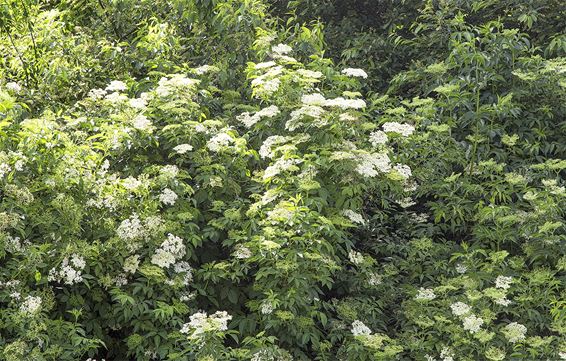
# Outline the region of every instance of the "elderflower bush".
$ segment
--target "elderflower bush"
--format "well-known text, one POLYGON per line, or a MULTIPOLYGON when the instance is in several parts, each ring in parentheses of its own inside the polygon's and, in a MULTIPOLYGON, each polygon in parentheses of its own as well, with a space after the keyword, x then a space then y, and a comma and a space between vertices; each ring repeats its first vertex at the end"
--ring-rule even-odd
POLYGON ((175 349, 167 331, 178 331, 195 301, 194 270, 195 250, 204 239, 215 238, 212 230, 197 232, 200 226, 206 229, 211 210, 219 201, 237 198, 236 180, 245 168, 245 162, 236 159, 247 157, 246 142, 221 121, 203 119, 202 111, 196 101, 199 80, 179 74, 161 76, 154 86, 132 97, 131 85, 116 79, 103 89, 95 89, 83 100, 77 103, 73 112, 58 118, 49 112, 36 119, 18 119, 16 111, 9 115, 4 131, 10 141, 2 143, 2 186, 7 196, 0 212, 4 263, 2 275, 2 315, 22 327, 6 329, 7 345, 3 350, 4 354, 15 352, 9 345, 22 345, 22 357, 46 356, 62 360, 73 360, 85 355, 95 355, 99 346, 113 342, 103 330, 110 328, 127 332, 124 353, 141 360, 165 356, 175 349), (232 140, 215 148, 208 146, 218 134, 225 134, 232 140), (59 340, 70 335, 69 344, 59 340))
MULTIPOLYGON (((332 287, 340 270, 351 262, 352 244, 348 237, 349 229, 365 224, 362 206, 364 194, 385 183, 401 188, 411 176, 411 168, 396 161, 396 154, 386 141, 375 143, 378 124, 364 114, 368 105, 357 91, 361 70, 336 71, 327 61, 315 57, 306 65, 293 58, 290 46, 273 44, 266 52, 266 62, 249 65, 248 77, 258 109, 228 116, 208 107, 216 93, 213 67, 168 74, 155 73, 149 82, 137 83, 130 80, 110 80, 106 86, 92 90, 60 117, 48 111, 35 118, 21 118, 12 95, 7 95, 11 113, 3 130, 10 141, 1 144, 2 186, 6 197, 0 218, 5 264, 2 275, 3 315, 39 323, 37 328, 5 329, 8 342, 22 348, 22 358, 39 354, 69 360, 85 355, 95 357, 103 344, 116 349, 113 353, 141 359, 189 359, 205 357, 257 357, 271 354, 286 357, 285 347, 318 347, 322 353, 329 349, 319 342, 331 316, 320 301, 324 289, 332 287), (67 327, 73 329, 72 343, 81 347, 50 349, 48 345, 67 327), (247 339, 245 347, 226 347, 227 337, 236 337, 237 332, 247 339), (123 344, 106 334, 108 328, 123 333, 123 344), (223 299, 229 301, 224 310, 212 305, 223 299), (238 311, 237 304, 245 304, 249 312, 238 311), (43 341, 33 340, 42 331, 43 341)), ((344 337, 344 354, 369 357, 377 352, 398 353, 400 346, 382 351, 383 335, 360 339, 344 337)), ((372 275, 370 282, 379 284, 379 275, 372 275)), ((371 271, 371 261, 364 267, 371 271)))
POLYGON ((521 359, 558 359, 560 346, 560 330, 552 319, 550 308, 553 300, 561 296, 560 281, 554 276, 558 270, 539 268, 527 273, 520 273, 525 261, 520 257, 510 257, 507 251, 493 252, 463 244, 462 250, 452 255, 454 268, 452 272, 453 276, 430 284, 430 291, 436 297, 422 297, 423 291, 415 290, 413 298, 405 301, 403 305, 404 312, 410 325, 420 330, 419 337, 407 331, 405 337, 416 337, 415 347, 411 347, 411 353, 416 359, 431 360, 446 359, 439 353, 440 346, 451 349, 454 359, 469 360, 481 359, 494 360, 503 360, 513 357, 521 359), (551 294, 541 294, 541 287, 551 294), (549 328, 541 332, 542 324, 549 328), (539 282, 546 282, 545 287, 539 282))

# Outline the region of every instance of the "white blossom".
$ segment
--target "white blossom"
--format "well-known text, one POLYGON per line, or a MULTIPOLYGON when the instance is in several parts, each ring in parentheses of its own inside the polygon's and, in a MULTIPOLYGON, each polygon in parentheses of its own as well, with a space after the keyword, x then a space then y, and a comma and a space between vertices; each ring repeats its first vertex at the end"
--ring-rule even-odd
POLYGON ((248 112, 244 112, 236 117, 236 121, 237 120, 242 123, 245 127, 250 128, 257 123, 261 119, 257 114, 253 114, 253 115, 248 112))
POLYGON ((254 68, 257 69, 263 69, 272 67, 276 65, 277 64, 273 61, 267 61, 269 62, 264 62, 255 64, 254 68))
POLYGON ((343 70, 342 69, 342 74, 353 77, 359 77, 364 78, 364 79, 368 77, 367 73, 363 70, 358 68, 347 68, 343 70))
POLYGON ((103 98, 106 94, 106 90, 102 89, 91 89, 88 94, 88 97, 92 100, 99 100, 103 98))
POLYGON ((403 124, 396 122, 387 122, 382 125, 383 131, 387 133, 391 132, 398 133, 405 137, 409 136, 414 132, 415 128, 411 125, 407 124, 403 124))
POLYGON ((382 281, 383 277, 375 272, 371 272, 368 274, 367 281, 370 286, 376 286, 382 283, 382 281))
POLYGON ((352 322, 352 326, 351 331, 354 336, 361 336, 370 335, 372 332, 362 321, 356 320, 352 322))
POLYGON ((280 113, 280 111, 278 107, 274 105, 272 105, 262 109, 256 113, 258 116, 263 117, 272 118, 280 113))
POLYGON ((352 222, 364 225, 366 222, 362 215, 352 210, 345 210, 341 213, 345 216, 349 218, 352 222))
POLYGON ((396 164, 393 169, 402 177, 406 180, 407 179, 411 177, 412 173, 410 167, 406 165, 400 164, 396 164))
POLYGON ((274 308, 273 304, 268 300, 266 300, 261 303, 260 312, 265 315, 271 314, 273 312, 274 308))
POLYGON ((139 115, 138 115, 132 120, 132 124, 134 128, 142 131, 148 131, 152 129, 152 123, 150 119, 149 119, 145 116, 141 114, 139 115))
POLYGON ((468 268, 464 265, 460 263, 458 263, 455 268, 458 273, 462 274, 466 273, 467 269, 468 268))
POLYGON ((286 171, 299 164, 303 161, 299 159, 285 159, 281 158, 271 165, 266 168, 264 172, 263 179, 266 180, 270 179, 284 171, 286 171))
POLYGON ((119 238, 126 241, 136 240, 141 238, 145 235, 145 231, 141 221, 137 214, 133 214, 129 219, 123 220, 116 230, 116 232, 119 238))
POLYGON ((352 250, 350 250, 348 254, 349 261, 356 265, 361 265, 364 261, 364 256, 359 252, 352 250))
POLYGON ((293 50, 292 49, 289 45, 283 44, 279 44, 277 45, 272 47, 272 51, 275 53, 280 55, 284 55, 289 53, 293 50))
POLYGON ((390 171, 391 167, 390 160, 387 154, 383 153, 369 153, 359 156, 359 162, 355 170, 361 175, 365 177, 374 177, 381 173, 385 173, 390 171))
POLYGON ((516 322, 512 322, 503 328, 503 332, 508 341, 512 343, 515 343, 519 341, 524 340, 526 336, 527 328, 523 325, 516 322))
POLYGON ((112 80, 108 86, 107 86, 105 90, 108 91, 112 92, 115 91, 123 91, 127 89, 127 87, 125 83, 121 81, 115 80, 113 82, 112 80))
POLYGON ((234 139, 228 134, 223 132, 217 134, 208 141, 207 146, 211 151, 215 152, 219 152, 222 148, 227 147, 232 144, 234 143, 234 139))
POLYGON ((318 93, 314 93, 312 94, 306 94, 302 96, 301 101, 303 104, 308 105, 324 106, 326 102, 326 99, 322 94, 318 93))
POLYGON ((218 311, 213 314, 209 316, 207 316, 206 312, 198 312, 190 316, 190 322, 183 325, 180 331, 182 333, 187 334, 191 333, 191 337, 197 337, 206 332, 226 331, 228 329, 227 322, 233 318, 225 311, 218 311))
POLYGON ((174 205, 178 197, 178 196, 175 192, 168 188, 165 188, 159 196, 159 198, 160 202, 166 205, 174 205))
POLYGON ((475 333, 479 331, 481 327, 484 323, 483 319, 480 318, 473 314, 471 314, 463 319, 463 326, 464 330, 466 330, 472 333, 475 333))
POLYGON ((125 259, 123 267, 123 269, 125 272, 134 274, 137 270, 139 266, 140 260, 140 256, 138 255, 132 255, 125 259))
POLYGON ((178 175, 179 171, 178 167, 174 165, 166 165, 161 168, 160 173, 164 176, 168 178, 174 178, 178 175))
POLYGON ((513 302, 505 297, 502 297, 500 298, 495 299, 495 303, 503 306, 507 306, 511 304, 513 302))
POLYGON ((361 109, 366 107, 366 104, 364 100, 360 99, 346 99, 342 97, 338 97, 333 99, 328 99, 326 100, 324 105, 330 107, 338 107, 342 109, 361 109))
POLYGON ((319 71, 313 71, 306 69, 298 69, 296 72, 300 75, 306 78, 310 78, 317 79, 321 78, 323 75, 324 74, 319 71))
POLYGON ((415 297, 416 300, 432 300, 436 298, 436 296, 433 290, 431 289, 426 289, 421 287, 415 297))
POLYGON ((173 150, 179 154, 185 154, 185 153, 193 150, 193 147, 189 144, 180 144, 173 148, 173 150))
POLYGON ((319 119, 325 113, 324 109, 319 106, 311 105, 304 105, 300 108, 295 110, 290 114, 290 119, 286 123, 285 128, 290 131, 293 131, 299 128, 301 125, 299 121, 305 117, 309 117, 315 120, 319 119))
POLYGON ((457 303, 453 303, 450 307, 452 311, 452 313, 456 316, 462 316, 467 314, 471 312, 471 307, 468 305, 462 302, 455 302, 457 303))
POLYGON ((31 315, 35 314, 40 311, 42 301, 41 297, 28 295, 20 306, 20 310, 21 312, 26 314, 31 315))
POLYGON ((145 109, 146 107, 147 102, 145 99, 141 98, 134 98, 129 100, 129 104, 132 108, 139 109, 145 109))
POLYGON ((155 253, 152 257, 151 259, 151 263, 163 268, 167 268, 176 262, 174 255, 162 249, 157 249, 155 253))
POLYGON ((20 93, 22 89, 22 87, 16 82, 10 82, 6 83, 6 89, 15 93, 20 93))
POLYGON ((252 255, 252 253, 250 249, 240 244, 238 244, 235 246, 235 250, 233 254, 235 258, 242 259, 246 259, 251 257, 252 255))
POLYGON ((496 288, 502 289, 506 290, 509 289, 511 284, 513 280, 512 277, 502 276, 498 276, 495 281, 495 284, 496 288))
POLYGON ((59 282, 63 281, 65 284, 72 285, 83 281, 82 271, 86 265, 86 263, 82 257, 74 253, 71 257, 70 263, 68 257, 65 257, 62 262, 59 269, 55 268, 51 269, 48 275, 48 281, 55 281, 59 282))
POLYGON ((369 137, 369 140, 371 144, 375 147, 376 147, 381 144, 385 144, 388 140, 388 138, 385 132, 381 131, 377 130, 379 131, 372 132, 369 137))

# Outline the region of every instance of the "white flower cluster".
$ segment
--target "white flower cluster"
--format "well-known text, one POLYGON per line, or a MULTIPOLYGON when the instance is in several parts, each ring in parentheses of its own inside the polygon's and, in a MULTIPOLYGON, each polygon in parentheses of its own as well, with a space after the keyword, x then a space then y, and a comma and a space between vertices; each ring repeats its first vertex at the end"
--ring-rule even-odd
POLYGON ((165 188, 159 196, 159 198, 160 202, 166 205, 174 205, 177 199, 178 199, 178 195, 175 192, 168 188, 165 188))
POLYGON ((195 79, 188 78, 182 74, 172 74, 169 78, 163 77, 158 81, 158 86, 155 90, 156 94, 160 97, 166 97, 170 95, 173 91, 180 90, 188 90, 192 91, 200 82, 199 80, 195 79))
POLYGON ((289 45, 283 44, 279 44, 272 47, 272 52, 279 55, 285 55, 291 52, 292 50, 292 49, 289 45))
POLYGON ((133 214, 130 218, 123 220, 116 230, 118 237, 123 240, 128 241, 138 240, 142 238, 146 235, 146 230, 139 217, 137 214, 133 214))
POLYGON ((364 100, 360 99, 346 99, 342 97, 336 97, 338 98, 330 99, 326 100, 325 105, 325 106, 332 107, 337 107, 345 110, 346 109, 362 109, 366 107, 366 104, 364 100))
POLYGON ((246 259, 251 257, 252 255, 252 253, 250 249, 240 244, 237 244, 234 248, 236 249, 235 250, 233 254, 234 257, 240 259, 246 259))
POLYGON ((180 144, 173 148, 173 150, 179 154, 184 154, 188 152, 193 150, 193 147, 189 144, 180 144))
POLYGON ((9 164, 5 163, 0 163, 0 178, 2 178, 13 169, 11 167, 9 164))
POLYGON ((22 89, 22 87, 16 82, 7 82, 5 86, 7 90, 11 91, 15 93, 20 93, 22 89))
POLYGON ((454 355, 455 355, 450 348, 446 347, 442 347, 444 348, 441 350, 440 358, 443 360, 441 361, 454 361, 454 355))
MULTIPOLYGON (((443 347, 440 354, 440 361, 454 361, 454 355, 455 355, 451 350, 451 349, 447 347, 443 347)), ((426 356, 425 354, 425 359, 428 361, 435 361, 437 360, 433 357, 427 354, 426 356)))
POLYGON ((273 61, 268 61, 266 62, 258 63, 254 65, 254 69, 258 70, 263 69, 269 68, 274 66, 277 64, 273 61))
POLYGON ((325 112, 325 111, 322 107, 314 105, 303 105, 302 107, 291 112, 289 120, 285 123, 285 128, 290 131, 293 131, 301 127, 300 121, 306 117, 312 118, 316 126, 316 122, 321 125, 325 123, 320 123, 321 117, 325 112))
POLYGON ((513 280, 512 277, 504 276, 498 276, 495 281, 495 284, 496 288, 502 289, 506 290, 509 289, 511 284, 513 280))
POLYGON ((313 71, 306 69, 299 69, 295 72, 301 76, 307 78, 316 79, 320 79, 323 75, 323 73, 319 71, 313 71))
POLYGON ((225 331, 228 329, 227 322, 233 318, 225 311, 218 311, 208 317, 206 312, 198 312, 190 316, 190 322, 183 325, 180 332, 186 334, 191 334, 191 337, 197 337, 201 335, 206 332, 210 332, 225 331))
POLYGON ((127 100, 128 102, 128 96, 124 94, 117 92, 114 92, 110 93, 105 96, 105 100, 113 104, 117 104, 126 102, 127 100))
POLYGON ((342 97, 338 97, 333 99, 326 99, 322 94, 318 93, 314 93, 312 94, 306 94, 302 96, 301 100, 304 105, 318 106, 337 107, 344 109, 361 109, 366 107, 365 101, 361 99, 346 99, 342 97))
POLYGON ((146 116, 142 114, 139 114, 133 118, 132 121, 132 126, 137 130, 149 132, 153 130, 153 126, 151 120, 146 117, 146 116))
POLYGON ((140 256, 138 255, 132 255, 125 259, 123 266, 123 270, 127 273, 129 273, 134 274, 137 270, 139 266, 140 260, 140 256))
POLYGON ((369 327, 366 326, 362 321, 356 320, 352 322, 352 326, 351 331, 354 336, 362 336, 371 335, 372 332, 369 327))
POLYGON ((183 274, 182 283, 184 286, 188 286, 192 280, 193 278, 193 269, 189 264, 188 262, 184 261, 179 261, 181 262, 177 262, 174 266, 174 269, 175 273, 179 274, 183 274))
POLYGON ((436 296, 433 290, 428 288, 428 289, 423 288, 421 287, 415 297, 416 300, 426 300, 424 301, 432 300, 436 298, 436 296))
POLYGON ((282 144, 288 141, 288 138, 283 136, 271 136, 266 139, 265 140, 260 148, 259 153, 260 156, 265 159, 266 158, 271 158, 275 155, 272 151, 272 146, 282 144))
POLYGON ((140 98, 133 98, 129 100, 129 106, 135 109, 145 109, 147 105, 147 100, 144 96, 143 98, 143 94, 147 94, 145 93, 144 92, 141 97, 140 95, 140 98))
POLYGON ((262 314, 267 315, 272 313, 274 309, 274 307, 271 301, 267 300, 264 300, 261 304, 260 311, 262 314))
POLYGON ((467 272, 467 267, 464 265, 460 263, 458 263, 455 267, 457 273, 463 274, 467 272))
POLYGON ((412 174, 411 168, 409 166, 401 164, 396 164, 393 169, 402 177, 406 180, 410 178, 412 174))
POLYGON ((503 306, 507 306, 511 304, 513 302, 505 297, 501 297, 503 298, 498 298, 494 301, 495 303, 503 306))
POLYGON ((471 314, 463 319, 463 326, 464 330, 466 330, 472 333, 475 333, 479 331, 481 327, 484 323, 483 319, 480 318, 473 314, 471 314))
POLYGON ((161 246, 156 251, 154 255, 152 256, 151 263, 163 268, 168 268, 187 253, 185 247, 181 238, 169 233, 166 240, 162 242, 161 246))
POLYGON ((358 223, 359 224, 364 225, 366 222, 362 215, 352 210, 348 210, 350 209, 342 211, 344 212, 341 213, 348 218, 354 223, 358 223))
POLYGON ((367 276, 367 281, 369 286, 376 286, 382 283, 382 281, 383 277, 377 273, 375 272, 370 272, 367 276))
POLYGON ((281 173, 281 172, 289 170, 298 164, 302 163, 302 160, 298 159, 286 159, 280 158, 271 165, 267 167, 264 171, 263 180, 267 180, 281 173))
POLYGON ((381 173, 388 173, 391 169, 391 163, 390 159, 387 154, 383 153, 367 153, 359 156, 359 162, 355 170, 361 175, 365 177, 374 177, 381 173))
POLYGON ((20 306, 20 312, 24 313, 28 315, 32 315, 35 314, 40 311, 42 301, 41 297, 28 295, 25 299, 20 306))
POLYGON ((205 74, 209 72, 218 71, 218 69, 217 67, 205 64, 194 69, 193 68, 194 72, 198 75, 201 75, 205 74))
POLYGON ((363 70, 358 68, 347 68, 342 70, 342 74, 353 77, 359 77, 364 78, 364 79, 368 77, 367 73, 363 70))
POLYGON ((21 252, 25 251, 26 247, 30 245, 31 243, 27 240, 21 241, 20 237, 13 237, 9 235, 6 237, 5 244, 5 248, 7 252, 15 253, 16 252, 21 252))
POLYGON ((81 282, 83 279, 82 275, 82 271, 85 267, 86 263, 82 257, 76 254, 73 254, 70 261, 67 256, 63 260, 59 270, 56 268, 51 269, 48 275, 48 281, 55 282, 53 281, 59 282, 64 281, 65 284, 72 285, 81 282))
POLYGON ((503 328, 503 332, 508 341, 512 343, 515 343, 519 341, 524 340, 526 336, 527 328, 523 325, 516 322, 512 322, 503 328))
POLYGON ((270 61, 266 63, 261 63, 256 65, 256 69, 270 68, 268 71, 252 80, 251 84, 254 89, 255 95, 263 95, 267 96, 271 95, 279 89, 281 82, 278 76, 283 73, 283 66, 273 66, 270 61))
POLYGON ((237 120, 242 123, 245 127, 250 128, 258 122, 263 118, 272 118, 279 114, 280 112, 279 108, 274 105, 269 106, 255 113, 253 115, 248 112, 245 112, 236 117, 237 120))
POLYGON ((359 252, 352 250, 350 250, 348 254, 349 261, 356 265, 361 265, 364 261, 364 256, 359 252))
POLYGON ((385 132, 379 130, 374 132, 370 133, 369 140, 371 144, 375 147, 379 145, 384 144, 388 141, 388 138, 385 132))
POLYGON ((116 80, 112 81, 110 83, 105 89, 108 92, 125 91, 127 88, 126 84, 124 82, 116 80))
POLYGON ((294 208, 290 207, 288 202, 284 202, 282 201, 277 204, 273 209, 267 212, 267 217, 266 221, 272 224, 283 223, 292 224, 295 213, 294 208))
POLYGON ((467 314, 471 312, 471 307, 468 305, 462 302, 455 302, 457 303, 453 303, 450 307, 452 311, 452 313, 456 316, 462 316, 467 314))
POLYGON ((383 131, 387 133, 391 132, 398 133, 405 137, 409 136, 414 133, 415 128, 411 125, 407 124, 403 124, 396 122, 387 122, 382 125, 383 131))
POLYGON ((178 175, 179 171, 178 167, 174 165, 165 165, 167 166, 163 166, 160 170, 161 176, 162 174, 165 178, 172 179, 176 177, 178 175))
POLYGON ((218 152, 224 148, 229 146, 234 143, 234 139, 228 134, 224 132, 222 132, 217 134, 213 137, 207 142, 207 146, 210 150, 214 152, 218 152))

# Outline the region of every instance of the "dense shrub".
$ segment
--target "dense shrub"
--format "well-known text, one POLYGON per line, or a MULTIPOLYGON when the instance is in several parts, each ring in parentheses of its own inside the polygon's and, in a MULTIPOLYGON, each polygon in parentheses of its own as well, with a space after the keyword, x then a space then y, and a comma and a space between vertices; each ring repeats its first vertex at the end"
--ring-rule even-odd
POLYGON ((141 1, 42 1, 7 1, 0 9, 0 348, 0 360, 494 360, 566 360, 566 239, 565 224, 566 64, 560 2, 406 1, 141 1))

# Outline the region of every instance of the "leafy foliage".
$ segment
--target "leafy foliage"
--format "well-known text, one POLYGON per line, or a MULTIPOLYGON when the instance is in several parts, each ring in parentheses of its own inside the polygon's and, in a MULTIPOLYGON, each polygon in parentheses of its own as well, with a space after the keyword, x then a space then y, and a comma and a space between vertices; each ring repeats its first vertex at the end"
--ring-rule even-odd
POLYGON ((0 9, 0 360, 484 360, 566 360, 566 264, 565 191, 566 147, 566 53, 562 20, 566 14, 560 1, 316 1, 266 2, 258 0, 118 1, 63 0, 54 2, 9 0, 0 9))

